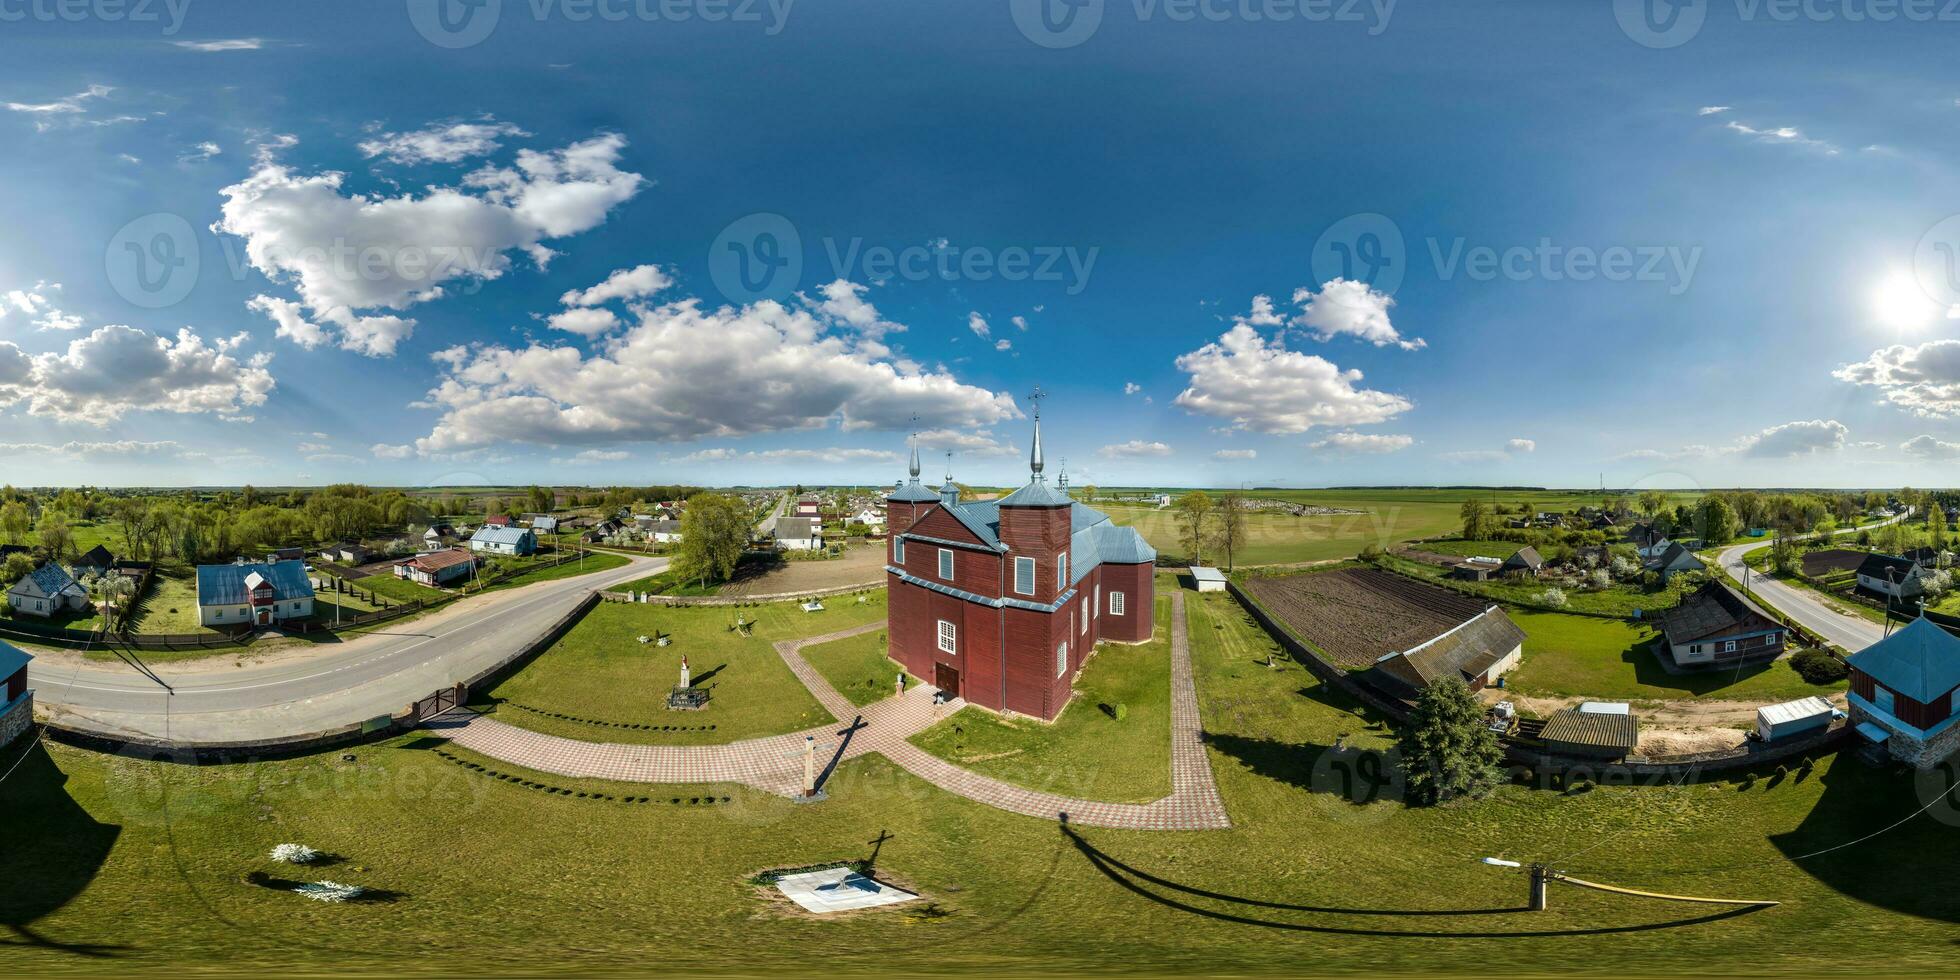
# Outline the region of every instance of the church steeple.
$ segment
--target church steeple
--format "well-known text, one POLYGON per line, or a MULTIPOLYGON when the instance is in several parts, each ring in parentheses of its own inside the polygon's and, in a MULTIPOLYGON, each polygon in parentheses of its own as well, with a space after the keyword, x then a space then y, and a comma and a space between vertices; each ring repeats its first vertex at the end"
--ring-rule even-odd
POLYGON ((1030 460, 1031 475, 1034 482, 1043 482, 1044 463, 1040 429, 1040 415, 1039 402, 1045 395, 1038 386, 1029 398, 1033 408, 1034 428, 1030 460))
POLYGON ((910 481, 915 484, 919 481, 921 466, 917 441, 917 436, 915 432, 911 441, 909 468, 910 481))

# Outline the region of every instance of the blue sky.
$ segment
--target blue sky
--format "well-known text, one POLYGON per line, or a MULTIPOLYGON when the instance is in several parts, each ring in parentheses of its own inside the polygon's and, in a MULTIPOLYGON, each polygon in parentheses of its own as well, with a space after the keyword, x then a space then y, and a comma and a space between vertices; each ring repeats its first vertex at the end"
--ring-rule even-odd
POLYGON ((435 22, 431 3, 155 2, 117 19, 0 0, 0 479, 19 484, 886 482, 898 476, 915 415, 929 467, 980 483, 1023 480, 1029 391, 1043 388, 1045 441, 1080 483, 1307 486, 1394 483, 1662 486, 1942 486, 1960 450, 1960 356, 1954 290, 1960 85, 1950 56, 1960 28, 1937 9, 1880 23, 1869 0, 1813 4, 1831 20, 1725 0, 1657 35, 1615 17, 1637 3, 1172 4, 1112 0, 1041 20, 1033 3, 874 2, 621 5, 504 0, 435 22))

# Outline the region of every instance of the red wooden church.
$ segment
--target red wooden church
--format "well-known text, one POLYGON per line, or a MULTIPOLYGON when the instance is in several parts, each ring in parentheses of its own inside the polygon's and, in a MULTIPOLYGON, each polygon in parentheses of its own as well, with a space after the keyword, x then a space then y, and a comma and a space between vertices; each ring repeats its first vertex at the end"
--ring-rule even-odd
POLYGON ((1135 529, 1113 525, 1105 514, 1068 498, 1065 480, 1059 490, 1046 484, 1037 413, 1027 485, 998 500, 961 502, 950 477, 937 494, 921 485, 917 446, 912 449, 909 479, 888 496, 889 653, 911 673, 974 705, 1053 721, 1069 702, 1072 679, 1100 641, 1139 643, 1152 638, 1155 552, 1135 529))

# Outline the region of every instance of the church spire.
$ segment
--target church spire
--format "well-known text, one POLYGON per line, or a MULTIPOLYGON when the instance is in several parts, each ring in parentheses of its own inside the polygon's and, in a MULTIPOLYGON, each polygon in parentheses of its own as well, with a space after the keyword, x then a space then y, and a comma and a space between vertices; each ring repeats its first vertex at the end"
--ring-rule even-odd
POLYGON ((1044 465, 1040 431, 1040 417, 1039 402, 1045 395, 1038 386, 1028 398, 1033 406, 1034 429, 1030 459, 1030 464, 1032 479, 1036 482, 1042 482, 1044 465))
POLYGON ((916 433, 914 433, 911 441, 909 467, 910 481, 915 484, 919 481, 921 466, 916 433))

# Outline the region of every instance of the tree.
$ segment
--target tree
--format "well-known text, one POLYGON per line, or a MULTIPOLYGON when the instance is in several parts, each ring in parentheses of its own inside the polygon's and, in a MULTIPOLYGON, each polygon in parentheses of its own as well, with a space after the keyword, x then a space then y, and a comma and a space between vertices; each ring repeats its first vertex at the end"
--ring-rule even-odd
POLYGON ((4 563, 0 565, 0 583, 10 587, 35 570, 35 562, 28 554, 16 552, 8 555, 4 563))
POLYGON ((1206 537, 1208 520, 1213 510, 1213 501, 1203 490, 1195 490, 1181 496, 1176 503, 1181 539, 1184 545, 1191 553, 1190 557, 1193 563, 1201 564, 1206 537))
POLYGON ((1656 490, 1641 491, 1637 497, 1638 505, 1642 513, 1651 518, 1659 515, 1666 502, 1667 498, 1665 494, 1656 490))
POLYGON ((1481 797, 1492 790, 1501 778, 1502 749, 1486 724, 1484 705, 1462 681, 1452 677, 1428 685, 1421 694, 1399 739, 1410 803, 1432 805, 1463 797, 1481 797))
POLYGON ((699 493, 688 499, 680 521, 681 540, 673 563, 677 579, 698 581, 704 586, 711 581, 724 581, 732 576, 748 541, 748 521, 738 499, 720 494, 699 493))
POLYGON ((1732 540, 1739 533, 1739 525, 1736 513, 1727 501, 1717 495, 1709 495, 1702 500, 1696 514, 1696 529, 1706 544, 1721 544, 1732 540))
POLYGON ((50 560, 61 561, 66 555, 72 543, 72 533, 65 516, 57 512, 45 512, 39 524, 37 535, 38 541, 50 560))
POLYGON ((9 543, 19 544, 26 538, 31 522, 25 503, 15 500, 0 506, 0 535, 9 543))
POLYGON ((1948 527, 1943 509, 1936 503, 1927 507, 1927 525, 1929 537, 1929 545, 1937 552, 1946 549, 1948 527))
POLYGON ((1488 506, 1480 497, 1473 497, 1464 501, 1460 508, 1460 516, 1463 522, 1462 537, 1467 540, 1487 540, 1494 531, 1494 519, 1488 506))
POLYGON ((105 605, 105 621, 113 625, 115 621, 115 611, 122 608, 125 598, 135 591, 135 581, 118 572, 112 571, 94 580, 93 590, 105 605))
POLYGON ((1244 546, 1246 538, 1246 501, 1239 491, 1228 491, 1222 495, 1218 503, 1214 538, 1219 548, 1223 551, 1228 572, 1233 567, 1235 551, 1244 546))

